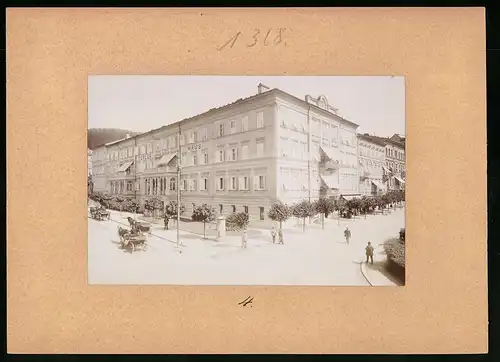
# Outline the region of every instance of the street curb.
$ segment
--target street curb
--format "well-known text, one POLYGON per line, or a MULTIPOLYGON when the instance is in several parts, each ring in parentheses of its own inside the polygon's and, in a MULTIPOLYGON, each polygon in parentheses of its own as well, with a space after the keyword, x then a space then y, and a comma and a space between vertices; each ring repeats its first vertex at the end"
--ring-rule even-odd
POLYGON ((366 266, 364 262, 362 261, 360 264, 360 266, 361 272, 364 277, 370 285, 370 286, 374 286, 372 282, 370 280, 367 275, 368 273, 366 271, 366 266))

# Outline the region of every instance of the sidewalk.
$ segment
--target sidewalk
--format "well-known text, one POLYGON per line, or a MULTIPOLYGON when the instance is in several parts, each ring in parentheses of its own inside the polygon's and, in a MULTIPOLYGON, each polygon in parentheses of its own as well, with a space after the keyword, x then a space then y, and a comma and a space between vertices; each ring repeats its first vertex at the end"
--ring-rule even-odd
POLYGON ((366 259, 362 261, 360 265, 362 274, 363 274, 370 284, 372 286, 398 286, 400 285, 387 276, 387 272, 385 270, 385 266, 386 258, 384 254, 382 245, 377 245, 375 249, 373 260, 373 265, 370 263, 366 263, 366 259))

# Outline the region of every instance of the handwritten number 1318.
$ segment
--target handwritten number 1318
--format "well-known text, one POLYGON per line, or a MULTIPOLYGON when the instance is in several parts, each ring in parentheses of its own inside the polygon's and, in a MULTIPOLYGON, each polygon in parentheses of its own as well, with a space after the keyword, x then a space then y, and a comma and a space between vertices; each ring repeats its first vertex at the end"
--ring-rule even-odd
MULTIPOLYGON (((272 43, 273 45, 277 45, 283 42, 285 46, 287 45, 283 38, 283 32, 287 29, 283 28, 277 29, 275 34, 271 34, 273 29, 269 29, 265 34, 263 41, 264 46, 269 46, 270 42, 269 38, 274 36, 272 43)), ((220 51, 224 49, 231 48, 233 47, 239 38, 243 36, 242 32, 238 32, 220 47, 217 49, 220 51)), ((245 45, 250 48, 256 46, 262 38, 261 31, 256 28, 251 41, 245 45)))

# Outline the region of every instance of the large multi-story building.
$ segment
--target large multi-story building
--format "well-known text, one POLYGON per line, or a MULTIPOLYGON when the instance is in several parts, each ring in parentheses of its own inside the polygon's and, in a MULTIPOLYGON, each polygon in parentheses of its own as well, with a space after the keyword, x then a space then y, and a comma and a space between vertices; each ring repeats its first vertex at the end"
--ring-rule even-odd
POLYGON ((246 210, 254 220, 266 220, 269 206, 276 198, 288 203, 306 199, 314 200, 321 196, 337 198, 359 195, 357 136, 358 125, 340 117, 324 95, 317 98, 308 96, 303 100, 278 89, 270 89, 260 83, 257 94, 164 127, 97 147, 92 151, 94 190, 135 198, 142 204, 147 197, 157 195, 165 202, 176 199, 178 186, 181 191, 182 203, 186 205, 188 215, 192 204, 206 203, 211 204, 222 214, 246 210), (182 165, 180 183, 177 179, 177 161, 182 165))
POLYGON ((387 178, 388 186, 389 190, 401 190, 405 189, 405 181, 406 177, 405 164, 405 141, 397 135, 395 135, 385 140, 385 151, 386 153, 385 158, 387 178))
POLYGON ((387 182, 384 182, 384 172, 383 167, 385 167, 385 142, 378 138, 365 133, 366 134, 358 134, 358 150, 359 170, 360 194, 367 196, 375 196, 380 195, 386 192, 388 188, 387 182))
POLYGON ((406 170, 405 165, 405 139, 397 134, 396 134, 389 138, 385 138, 374 136, 369 136, 373 139, 378 140, 385 145, 385 155, 384 166, 382 167, 384 184, 387 186, 387 190, 401 190, 405 189, 406 170))

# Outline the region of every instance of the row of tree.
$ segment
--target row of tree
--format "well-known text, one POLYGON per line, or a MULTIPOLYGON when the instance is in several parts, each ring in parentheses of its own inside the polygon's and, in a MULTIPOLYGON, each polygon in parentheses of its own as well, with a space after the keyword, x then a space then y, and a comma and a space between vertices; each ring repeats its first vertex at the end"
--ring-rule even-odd
POLYGON ((318 215, 322 215, 322 226, 324 229, 324 219, 335 212, 338 212, 339 217, 351 218, 353 216, 362 214, 366 215, 373 212, 377 209, 382 211, 388 207, 393 207, 394 205, 403 203, 405 199, 404 191, 391 191, 381 196, 373 197, 364 196, 357 198, 336 202, 329 198, 321 198, 315 201, 303 200, 290 206, 279 201, 273 203, 268 213, 268 218, 280 224, 280 229, 282 228, 282 224, 292 216, 303 220, 303 230, 305 230, 306 218, 312 218, 318 215))
MULTIPOLYGON (((321 198, 315 201, 303 200, 291 205, 286 204, 278 200, 273 203, 268 212, 268 218, 278 223, 281 230, 284 222, 290 218, 295 217, 302 220, 303 230, 305 230, 306 220, 321 214, 322 225, 324 229, 324 219, 336 212, 338 213, 338 217, 350 218, 354 216, 362 214, 366 215, 378 209, 383 213, 385 209, 404 202, 405 198, 404 191, 391 191, 381 196, 354 198, 337 202, 329 198, 321 198)), ((162 200, 156 196, 145 200, 143 213, 153 213, 162 212, 167 230, 170 219, 177 219, 177 201, 170 201, 165 207, 162 200)), ((139 206, 134 200, 128 200, 120 196, 112 196, 96 193, 91 198, 101 203, 104 207, 129 212, 138 212, 139 206)), ((206 224, 214 221, 216 217, 216 212, 213 206, 206 204, 193 205, 192 221, 204 223, 204 237, 206 237, 206 224)), ((249 215, 243 212, 229 214, 226 218, 226 229, 237 231, 246 228, 249 222, 249 215)), ((184 214, 186 209, 185 204, 180 205, 180 215, 184 214)))

